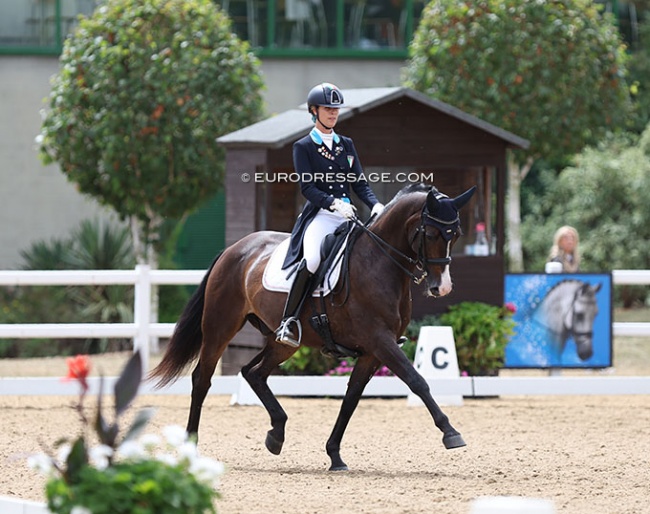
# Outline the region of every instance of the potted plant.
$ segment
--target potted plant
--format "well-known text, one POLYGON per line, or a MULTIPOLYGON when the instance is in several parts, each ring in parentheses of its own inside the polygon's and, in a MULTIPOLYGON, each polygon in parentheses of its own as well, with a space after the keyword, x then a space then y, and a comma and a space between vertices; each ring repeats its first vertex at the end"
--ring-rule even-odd
POLYGON ((219 497, 216 487, 223 470, 222 463, 199 455, 194 441, 189 440, 184 429, 178 426, 165 427, 162 439, 153 433, 139 436, 152 415, 151 409, 142 409, 135 416, 129 427, 122 433, 118 422, 136 396, 142 378, 142 364, 140 355, 137 351, 127 364, 114 386, 113 420, 106 419, 102 407, 102 384, 99 391, 96 410, 91 420, 86 416, 83 402, 89 387, 87 381, 91 363, 85 355, 68 359, 69 374, 66 378, 80 382, 81 392, 75 409, 82 422, 82 431, 75 439, 59 441, 57 456, 48 453, 31 456, 28 461, 30 466, 46 474, 46 495, 49 512, 56 514, 216 514, 214 499, 219 497), (99 441, 99 445, 91 447, 89 443, 99 441))
POLYGON ((504 362, 505 348, 514 332, 515 324, 511 316, 517 311, 513 304, 508 303, 503 306, 495 306, 480 302, 463 302, 449 307, 447 312, 440 316, 440 324, 452 327, 454 335, 459 367, 461 373, 473 376, 497 375, 504 362))

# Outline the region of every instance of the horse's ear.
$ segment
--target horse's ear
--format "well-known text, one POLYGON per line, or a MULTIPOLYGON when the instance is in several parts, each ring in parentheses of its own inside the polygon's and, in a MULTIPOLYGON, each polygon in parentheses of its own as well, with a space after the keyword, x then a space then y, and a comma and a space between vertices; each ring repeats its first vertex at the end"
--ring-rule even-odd
POLYGON ((592 288, 593 292, 596 293, 601 289, 602 285, 602 283, 598 283, 597 285, 592 288))
POLYGON ((463 193, 457 197, 452 200, 452 204, 453 203, 457 210, 460 210, 472 197, 477 189, 475 185, 473 187, 463 193))
POLYGON ((432 213, 436 211, 439 205, 439 201, 436 197, 436 195, 437 191, 436 191, 432 188, 427 195, 426 204, 428 211, 432 213))

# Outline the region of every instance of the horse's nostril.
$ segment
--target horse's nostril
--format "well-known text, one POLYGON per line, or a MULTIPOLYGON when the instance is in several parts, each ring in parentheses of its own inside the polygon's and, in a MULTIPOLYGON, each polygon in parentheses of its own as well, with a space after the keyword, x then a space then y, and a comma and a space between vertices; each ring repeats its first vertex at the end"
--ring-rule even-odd
POLYGON ((430 288, 430 290, 431 294, 435 296, 439 296, 440 295, 440 291, 438 286, 437 286, 430 288))

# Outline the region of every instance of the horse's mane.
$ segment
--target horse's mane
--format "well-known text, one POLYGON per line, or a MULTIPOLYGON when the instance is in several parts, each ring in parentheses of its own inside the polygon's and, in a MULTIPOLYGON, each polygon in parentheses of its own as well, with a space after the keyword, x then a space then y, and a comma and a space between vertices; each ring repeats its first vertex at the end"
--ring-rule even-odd
POLYGON ((439 191, 433 186, 428 184, 422 183, 413 183, 409 184, 401 189, 386 206, 386 210, 389 210, 391 208, 404 197, 416 193, 427 193, 432 190, 437 193, 439 191))
POLYGON ((551 294, 554 290, 564 286, 568 284, 569 283, 577 283, 582 285, 586 283, 582 281, 577 279, 564 279, 552 286, 548 291, 545 296, 547 296, 551 294))
POLYGON ((402 188, 395 196, 390 203, 392 203, 398 200, 405 195, 422 192, 428 193, 430 190, 434 190, 435 193, 439 191, 433 186, 428 184, 422 183, 412 183, 402 188))

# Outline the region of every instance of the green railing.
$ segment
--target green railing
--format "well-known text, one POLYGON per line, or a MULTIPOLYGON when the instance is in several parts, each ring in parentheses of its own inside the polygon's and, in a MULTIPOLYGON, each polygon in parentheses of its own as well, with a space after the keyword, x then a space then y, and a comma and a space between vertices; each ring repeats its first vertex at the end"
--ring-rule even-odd
MULTIPOLYGON (((234 30, 240 37, 249 41, 257 53, 263 57, 298 58, 302 57, 335 58, 404 58, 425 2, 414 0, 222 0, 217 2, 230 16, 234 30)), ((77 25, 79 15, 90 15, 103 0, 0 0, 0 54, 59 55, 65 38, 77 25)))

